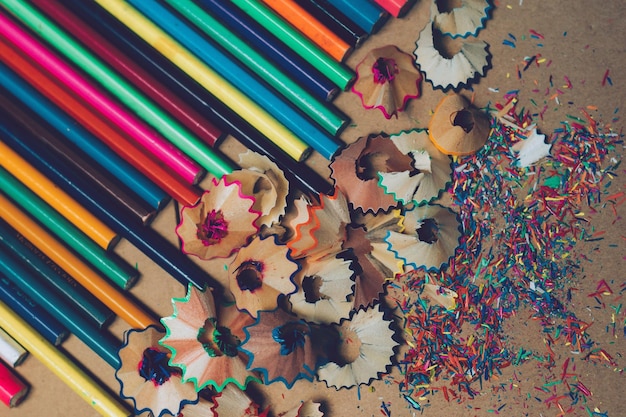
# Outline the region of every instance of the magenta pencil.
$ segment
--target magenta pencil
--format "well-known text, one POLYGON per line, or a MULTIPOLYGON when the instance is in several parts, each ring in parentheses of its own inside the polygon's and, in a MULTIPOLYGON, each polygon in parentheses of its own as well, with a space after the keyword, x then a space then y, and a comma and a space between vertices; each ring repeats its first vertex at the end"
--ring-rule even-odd
POLYGON ((14 407, 20 403, 25 397, 29 390, 27 385, 6 365, 0 361, 0 399, 8 407, 14 407))
POLYGON ((23 52, 63 83, 67 88, 87 103, 117 126, 130 137, 191 184, 196 184, 205 172, 202 168, 172 144, 163 138, 139 119, 118 104, 52 52, 36 39, 21 28, 5 15, 0 12, 0 34, 10 41, 23 52))
POLYGON ((389 13, 395 17, 400 17, 406 13, 411 6, 414 0, 374 0, 374 2, 384 9, 389 13))
POLYGON ((127 56, 108 40, 75 15, 68 7, 64 6, 62 1, 35 0, 32 2, 68 32, 81 42, 153 100, 185 125, 188 129, 213 147, 224 134, 213 123, 202 116, 192 107, 174 94, 168 87, 164 85, 147 71, 127 56))

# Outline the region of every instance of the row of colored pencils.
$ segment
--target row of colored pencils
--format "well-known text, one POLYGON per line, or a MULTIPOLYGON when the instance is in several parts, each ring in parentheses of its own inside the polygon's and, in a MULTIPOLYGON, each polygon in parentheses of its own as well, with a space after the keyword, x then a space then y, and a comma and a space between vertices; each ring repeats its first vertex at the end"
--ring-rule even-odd
POLYGON ((389 15, 400 17, 411 3, 405 0, 235 0, 228 2, 216 0, 94 0, 0 0, 0 271, 0 381, 0 400, 14 407, 27 393, 27 386, 11 368, 20 364, 28 350, 105 416, 130 415, 124 404, 113 398, 56 347, 71 332, 114 368, 119 367, 118 342, 103 329, 117 316, 134 328, 144 328, 159 321, 124 292, 138 279, 138 272, 110 250, 124 238, 181 283, 217 287, 217 283, 148 225, 171 198, 183 205, 195 205, 203 190, 197 185, 206 173, 219 177, 238 168, 218 148, 229 135, 251 150, 270 157, 301 192, 314 196, 332 191, 332 186, 302 162, 314 151, 329 159, 342 144, 338 136, 349 120, 331 104, 336 94, 350 87, 354 74, 344 63, 351 51, 382 26, 389 15))

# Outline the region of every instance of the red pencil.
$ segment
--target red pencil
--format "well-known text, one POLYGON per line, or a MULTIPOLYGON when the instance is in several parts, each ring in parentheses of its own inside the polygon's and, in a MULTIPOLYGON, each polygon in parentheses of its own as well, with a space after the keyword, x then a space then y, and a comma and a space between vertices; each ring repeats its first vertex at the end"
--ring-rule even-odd
POLYGON ((184 102, 159 81, 133 61, 109 41, 81 20, 59 1, 33 1, 39 8, 58 23, 64 29, 71 34, 107 63, 168 112, 209 145, 214 146, 217 140, 221 138, 222 131, 184 102))
POLYGON ((16 406, 24 399, 30 389, 7 365, 0 361, 0 400, 6 405, 11 408, 16 406))
POLYGON ((374 0, 377 4, 388 12, 395 17, 400 17, 406 13, 409 9, 414 1, 412 0, 374 0))
POLYGON ((202 191, 190 185, 177 175, 157 162, 141 150, 136 144, 107 123, 101 116, 76 97, 57 84, 56 79, 36 66, 29 60, 13 49, 9 41, 0 35, 0 59, 41 93, 76 120, 88 130, 109 146, 116 153, 136 168, 173 198, 185 205, 194 205, 198 200, 202 191))

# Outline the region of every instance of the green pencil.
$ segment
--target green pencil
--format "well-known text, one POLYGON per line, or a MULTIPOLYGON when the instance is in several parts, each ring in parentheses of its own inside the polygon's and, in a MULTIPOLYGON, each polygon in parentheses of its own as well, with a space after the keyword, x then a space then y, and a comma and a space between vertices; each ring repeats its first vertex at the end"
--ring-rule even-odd
MULTIPOLYGON (((125 289, 131 287, 138 277, 138 272, 120 259, 116 259, 114 254, 108 253, 41 199, 11 175, 4 168, 0 167, 0 190, 19 204, 25 212, 29 213, 31 217, 36 219, 60 239, 119 287, 125 289)), ((0 204, 0 217, 4 218, 11 225, 11 213, 5 205, 0 204)))
POLYGON ((4 249, 0 247, 0 272, 55 318, 110 365, 117 369, 120 365, 120 360, 117 353, 119 343, 111 336, 102 332, 96 327, 92 325, 84 318, 80 316, 60 297, 34 277, 32 273, 9 255, 4 249))
POLYGON ((353 72, 343 65, 336 61, 274 12, 274 11, 257 0, 232 0, 233 3, 270 32, 281 40, 305 60, 325 75, 338 86, 344 90, 348 87, 354 76, 353 72))
POLYGON ((319 101, 270 61, 242 40, 228 28, 190 0, 166 0, 167 2, 207 35, 280 93, 331 135, 336 136, 348 120, 341 117, 330 107, 319 101))
POLYGON ((218 177, 232 172, 233 168, 231 164, 212 150, 209 146, 193 135, 163 110, 147 98, 131 84, 111 69, 104 63, 56 25, 31 5, 25 2, 17 0, 0 0, 1 4, 18 19, 89 75, 140 117, 158 131, 173 144, 212 174, 218 177))
POLYGON ((111 322, 115 316, 112 311, 83 287, 65 271, 18 232, 7 224, 4 220, 0 219, 0 246, 26 267, 33 272, 33 276, 37 277, 55 291, 61 297, 79 314, 94 324, 99 328, 103 328, 111 322))

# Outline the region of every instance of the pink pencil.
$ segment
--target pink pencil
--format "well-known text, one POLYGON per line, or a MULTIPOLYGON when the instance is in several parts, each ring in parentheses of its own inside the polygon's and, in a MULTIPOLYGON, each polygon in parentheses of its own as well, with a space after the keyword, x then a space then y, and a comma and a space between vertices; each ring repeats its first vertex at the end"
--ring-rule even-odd
POLYGON ((377 4, 388 12, 395 17, 400 17, 406 13, 414 1, 415 0, 374 0, 377 4))
POLYGON ((16 374, 2 362, 0 362, 0 399, 7 407, 15 407, 24 399, 29 390, 28 386, 24 384, 16 374))
POLYGON ((0 33, 36 62, 57 78, 70 90, 85 101, 138 143, 191 184, 196 184, 205 172, 201 167, 172 144, 159 135, 142 121, 111 99, 104 93, 39 42, 0 12, 0 33))

